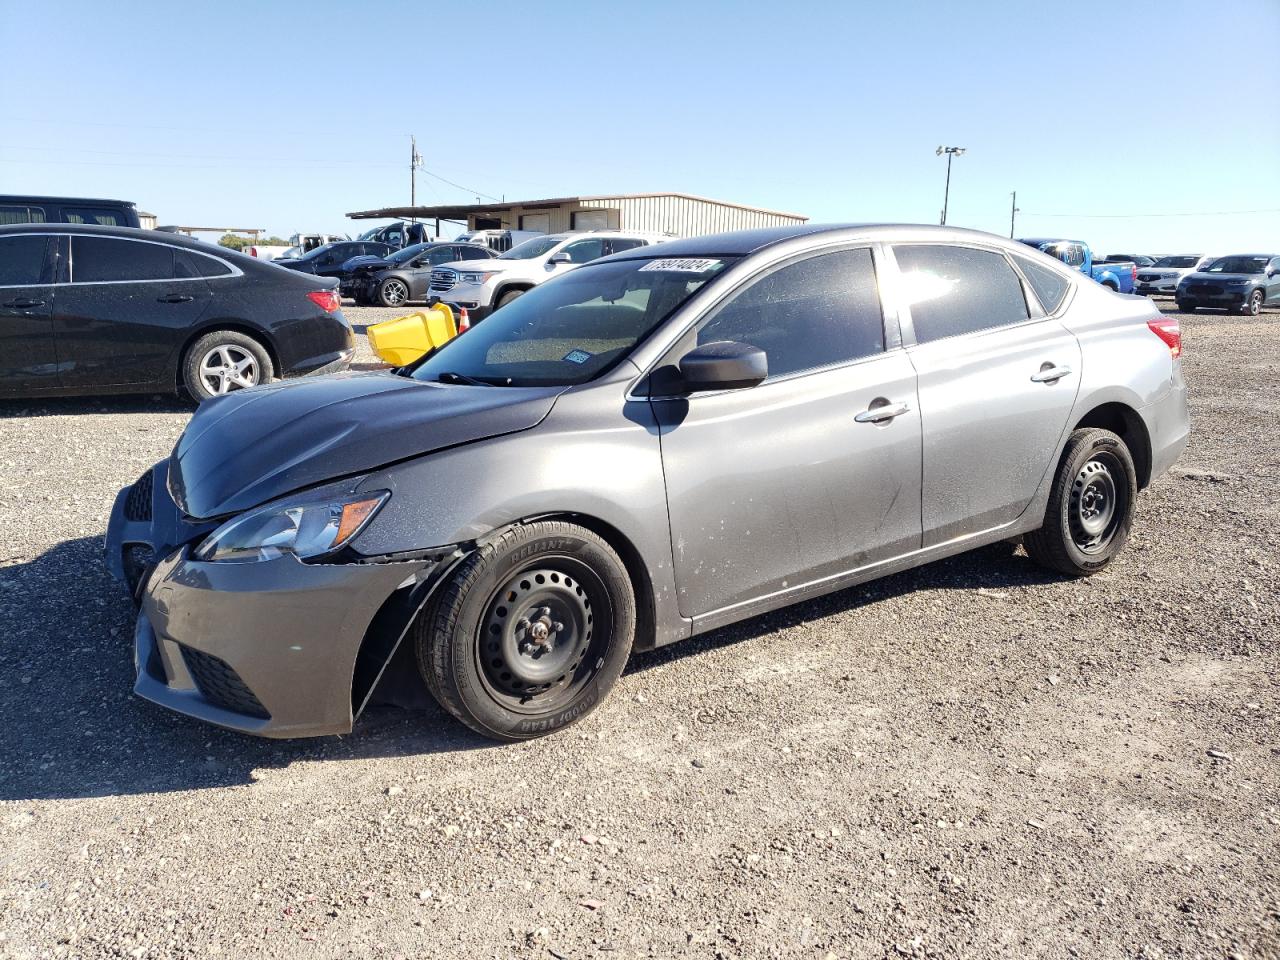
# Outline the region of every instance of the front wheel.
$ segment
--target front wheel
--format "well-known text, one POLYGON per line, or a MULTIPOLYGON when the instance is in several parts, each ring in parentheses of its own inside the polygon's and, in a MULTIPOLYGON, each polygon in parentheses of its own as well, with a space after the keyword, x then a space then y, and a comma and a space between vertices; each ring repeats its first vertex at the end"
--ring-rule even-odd
POLYGON ((431 693, 446 710, 478 733, 495 740, 518 741, 553 733, 590 713, 610 691, 628 660, 635 632, 635 597, 626 569, 616 552, 600 537, 586 529, 561 521, 543 521, 514 527, 467 558, 444 586, 439 600, 415 623, 415 642, 419 668, 431 693))
POLYGON ((405 303, 409 298, 409 289, 406 282, 398 278, 392 277, 384 280, 379 284, 376 296, 380 304, 387 307, 396 307, 405 303))
POLYGON ((1043 526, 1024 537, 1024 545, 1031 558, 1041 565, 1070 576, 1086 576, 1099 572, 1113 560, 1126 543, 1132 523, 1137 492, 1136 472, 1130 452, 1122 439, 1110 431, 1094 428, 1075 430, 1068 440, 1052 487, 1043 526))
POLYGON ((1265 296, 1262 290, 1255 290, 1251 294, 1243 306, 1242 311, 1245 315, 1252 316, 1257 316, 1261 314, 1265 296))
POLYGON ((495 309, 500 308, 512 302, 522 296, 526 291, 518 289, 504 292, 496 303, 495 309))
POLYGON ((1178 310, 1183 313, 1192 314, 1196 312, 1196 306, 1192 304, 1180 301, 1178 301, 1177 304, 1178 310))

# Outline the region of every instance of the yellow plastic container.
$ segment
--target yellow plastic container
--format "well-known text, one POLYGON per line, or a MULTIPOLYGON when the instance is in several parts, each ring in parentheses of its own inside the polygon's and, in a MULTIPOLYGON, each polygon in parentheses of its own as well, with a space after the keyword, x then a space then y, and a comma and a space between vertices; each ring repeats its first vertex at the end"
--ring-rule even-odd
POLYGON ((373 325, 367 328, 366 333, 371 347, 377 356, 393 366, 400 367, 413 362, 457 336, 457 329, 452 311, 446 304, 438 304, 429 309, 373 325))

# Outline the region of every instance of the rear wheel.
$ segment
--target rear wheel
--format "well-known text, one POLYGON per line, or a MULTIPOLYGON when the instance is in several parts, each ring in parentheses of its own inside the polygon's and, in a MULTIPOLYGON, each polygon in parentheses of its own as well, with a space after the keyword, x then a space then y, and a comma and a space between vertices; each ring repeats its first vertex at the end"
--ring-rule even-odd
POLYGON ((383 280, 379 285, 376 296, 379 303, 387 307, 396 307, 405 303, 409 297, 409 289, 406 282, 396 277, 391 277, 383 280))
POLYGON ((565 522, 545 521, 515 527, 467 558, 444 587, 441 597, 414 625, 419 668, 430 691, 446 710, 478 733, 497 740, 517 741, 552 733, 582 718, 599 704, 615 683, 629 656, 635 629, 635 599, 627 571, 615 551, 595 533, 565 522))
POLYGON ((1265 298, 1263 291, 1259 290, 1255 290, 1250 295, 1242 307, 1242 311, 1245 315, 1254 316, 1260 315, 1265 298))
POLYGON ((248 335, 235 331, 216 331, 200 337, 188 350, 183 361, 184 386, 198 402, 270 381, 274 374, 272 360, 263 345, 248 335))
POLYGON ((1100 571, 1112 561, 1127 541, 1132 522, 1137 492, 1136 472, 1130 452, 1121 438, 1109 430, 1090 428, 1073 431, 1065 448, 1051 491, 1044 522, 1040 529, 1025 535, 1024 546, 1030 556, 1041 565, 1071 576, 1086 576, 1100 571))

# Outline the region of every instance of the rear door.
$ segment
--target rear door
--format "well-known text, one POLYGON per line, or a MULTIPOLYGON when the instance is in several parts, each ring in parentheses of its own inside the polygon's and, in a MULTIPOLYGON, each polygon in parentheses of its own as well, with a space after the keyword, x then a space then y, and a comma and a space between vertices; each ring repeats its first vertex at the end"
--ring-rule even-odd
POLYGON ((98 235, 74 235, 63 239, 71 244, 69 262, 54 299, 53 327, 63 371, 63 385, 68 388, 134 385, 168 389, 172 356, 211 303, 211 293, 206 279, 197 276, 183 250, 168 244, 98 235))
POLYGON ((896 244, 892 249, 900 272, 897 284, 904 341, 919 378, 919 401, 923 435, 922 525, 924 547, 1011 523, 1024 512, 1052 461, 1074 403, 1080 379, 1081 350, 1075 337, 1054 317, 1047 317, 1002 252, 977 246, 933 244, 896 244))
POLYGON ((56 388, 60 385, 52 323, 54 253, 57 239, 48 235, 28 234, 0 236, 0 394, 19 395, 32 390, 56 388))
POLYGON ((757 346, 767 354, 769 377, 757 387, 651 400, 658 421, 681 614, 692 618, 729 610, 765 596, 793 593, 805 585, 917 549, 920 542, 920 427, 913 368, 882 316, 872 249, 862 246, 802 256, 767 268, 728 297, 671 352, 671 365, 696 344, 728 340, 757 346), (874 419, 867 412, 884 407, 887 413, 874 419))

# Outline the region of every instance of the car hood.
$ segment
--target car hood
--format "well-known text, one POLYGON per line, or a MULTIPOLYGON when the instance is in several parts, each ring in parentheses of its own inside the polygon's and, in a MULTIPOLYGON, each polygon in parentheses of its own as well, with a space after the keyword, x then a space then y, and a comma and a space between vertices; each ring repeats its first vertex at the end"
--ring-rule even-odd
POLYGON ((394 266, 386 258, 374 255, 361 255, 349 259, 343 263, 342 268, 344 272, 350 272, 360 269, 385 269, 394 266))
POLYGON ((298 490, 438 450, 533 428, 549 413, 563 387, 522 388, 441 384, 381 372, 340 374, 258 387, 207 401, 199 407, 171 454, 168 485, 177 505, 189 516, 202 520, 237 513, 298 490))
POLYGON ((502 272, 511 268, 515 264, 527 261, 503 261, 497 258, 457 261, 440 264, 433 269, 449 269, 460 272, 480 272, 489 273, 502 272))
POLYGON ((1239 280, 1256 281, 1264 279, 1264 274, 1222 273, 1191 272, 1182 279, 1209 282, 1220 282, 1226 280, 1239 280))

